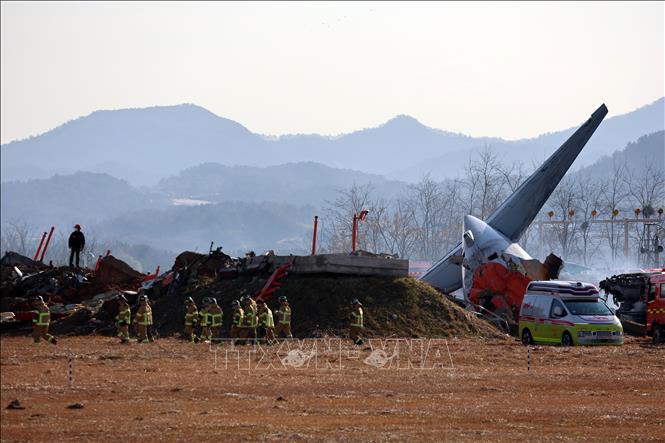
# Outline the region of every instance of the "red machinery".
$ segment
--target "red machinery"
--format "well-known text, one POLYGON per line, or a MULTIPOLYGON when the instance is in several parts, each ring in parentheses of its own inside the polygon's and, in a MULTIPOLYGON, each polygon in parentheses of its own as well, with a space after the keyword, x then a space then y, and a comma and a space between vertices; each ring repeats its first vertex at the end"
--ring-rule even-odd
POLYGON ((625 332, 640 336, 652 336, 655 344, 665 342, 665 268, 659 269, 644 270, 643 272, 615 275, 600 282, 600 288, 612 295, 614 303, 619 306, 615 313, 623 324, 625 332))
POLYGON ((263 288, 256 293, 253 298, 256 300, 268 301, 271 298, 273 293, 281 286, 280 280, 288 275, 287 269, 291 267, 293 263, 288 263, 283 265, 276 268, 267 281, 263 288))

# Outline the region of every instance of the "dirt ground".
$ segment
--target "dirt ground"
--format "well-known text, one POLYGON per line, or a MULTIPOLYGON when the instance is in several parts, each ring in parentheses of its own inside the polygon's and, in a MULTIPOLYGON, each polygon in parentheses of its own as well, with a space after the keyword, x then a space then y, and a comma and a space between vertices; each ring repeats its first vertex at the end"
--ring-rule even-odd
POLYGON ((57 345, 32 345, 28 337, 1 337, 1 441, 232 441, 267 440, 318 441, 403 441, 408 440, 477 441, 665 441, 665 346, 655 347, 642 340, 631 339, 622 347, 532 347, 529 372, 527 349, 512 339, 375 340, 357 349, 348 340, 328 339, 286 343, 269 347, 187 344, 173 337, 146 344, 121 345, 106 337, 63 337, 57 345), (68 357, 73 356, 73 384, 68 384, 68 357), (25 409, 5 409, 16 398, 25 409), (68 408, 78 402, 83 408, 68 408))

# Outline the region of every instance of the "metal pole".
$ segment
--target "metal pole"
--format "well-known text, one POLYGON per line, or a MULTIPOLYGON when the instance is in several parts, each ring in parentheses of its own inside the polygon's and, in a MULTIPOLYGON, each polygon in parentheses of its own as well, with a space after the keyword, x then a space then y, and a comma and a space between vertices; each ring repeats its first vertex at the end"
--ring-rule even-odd
POLYGON ((33 260, 36 261, 38 257, 45 239, 47 232, 44 232, 42 236, 37 250, 34 256, 33 260))
POLYGON ((315 255, 316 249, 317 229, 318 220, 318 216, 315 216, 314 219, 313 239, 312 244, 312 251, 311 256, 315 255))
POLYGON ((53 233, 55 228, 53 227, 51 227, 46 242, 42 251, 41 256, 39 261, 42 262, 43 262, 44 257, 49 244, 53 233))

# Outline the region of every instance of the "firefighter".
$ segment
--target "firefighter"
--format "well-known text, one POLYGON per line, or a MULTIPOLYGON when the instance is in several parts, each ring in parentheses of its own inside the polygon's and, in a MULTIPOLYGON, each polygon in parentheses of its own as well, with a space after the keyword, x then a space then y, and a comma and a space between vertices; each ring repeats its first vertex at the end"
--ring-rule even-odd
POLYGON ((216 338, 220 338, 220 332, 223 322, 223 312, 216 299, 211 297, 210 302, 208 309, 210 321, 210 328, 211 332, 209 336, 210 341, 216 338))
POLYGON ((154 342, 154 326, 153 322, 151 304, 149 299, 146 294, 146 303, 148 308, 150 309, 149 324, 147 327, 147 333, 148 341, 150 342, 154 342))
POLYGON ((41 296, 37 296, 33 301, 33 338, 34 344, 38 344, 41 338, 43 338, 47 341, 53 344, 57 344, 57 339, 48 333, 48 329, 50 324, 50 311, 48 307, 41 296))
POLYGON ((184 324, 185 338, 189 340, 189 342, 194 343, 196 340, 195 327, 198 322, 199 318, 198 314, 197 307, 193 299, 190 296, 185 302, 186 313, 185 314, 184 324))
POLYGON ((243 323, 244 313, 239 300, 235 300, 232 302, 233 314, 232 325, 230 331, 230 336, 232 339, 239 338, 241 335, 242 327, 243 323))
POLYGON ((291 309, 288 302, 287 298, 284 296, 280 296, 279 299, 280 305, 275 312, 276 319, 277 323, 276 324, 274 333, 276 337, 280 338, 284 337, 289 339, 293 338, 291 331, 291 309))
POLYGON ((274 332, 274 321, 272 312, 263 300, 258 300, 258 325, 261 331, 261 337, 265 338, 268 344, 272 344, 276 342, 274 332))
POLYGON ((148 330, 152 324, 152 310, 149 304, 147 295, 141 295, 139 298, 139 307, 135 315, 134 322, 136 324, 138 339, 138 343, 143 343, 149 341, 148 336, 148 330))
POLYGON ((202 307, 199 312, 199 322, 201 329, 200 338, 201 342, 210 342, 211 338, 211 331, 210 327, 211 323, 209 308, 211 300, 206 296, 202 301, 202 307))
POLYGON ((121 340, 121 344, 125 344, 129 343, 129 328, 131 321, 131 309, 126 298, 123 294, 118 295, 119 308, 118 306, 119 312, 115 318, 116 322, 117 322, 118 336, 121 340))
POLYGON ((350 337, 353 342, 357 345, 363 344, 363 340, 361 336, 362 330, 364 329, 363 322, 363 311, 361 302, 357 299, 353 299, 351 303, 352 308, 351 312, 350 333, 350 337))
POLYGON ((247 295, 243 297, 243 304, 244 312, 242 328, 241 333, 241 338, 248 339, 253 344, 256 337, 257 319, 257 311, 256 302, 247 295))

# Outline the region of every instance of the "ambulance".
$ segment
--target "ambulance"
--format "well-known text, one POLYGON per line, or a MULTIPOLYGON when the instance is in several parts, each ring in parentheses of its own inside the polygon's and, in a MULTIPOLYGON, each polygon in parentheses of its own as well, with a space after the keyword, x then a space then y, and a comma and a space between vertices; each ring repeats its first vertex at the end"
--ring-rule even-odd
POLYGON ((620 321, 600 297, 598 288, 591 284, 571 281, 531 281, 527 287, 519 315, 519 336, 523 344, 543 343, 560 344, 564 346, 583 345, 622 345, 624 340, 623 329, 620 321))

